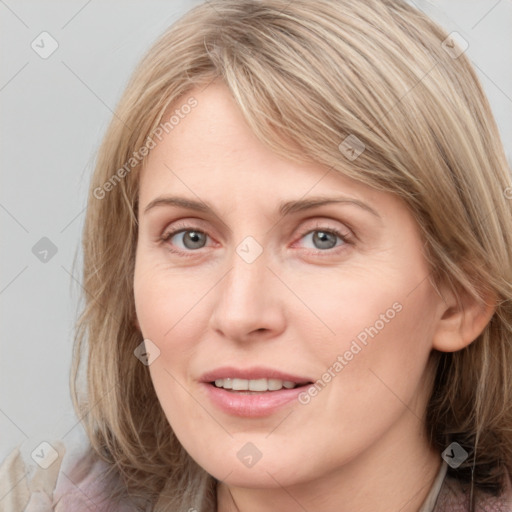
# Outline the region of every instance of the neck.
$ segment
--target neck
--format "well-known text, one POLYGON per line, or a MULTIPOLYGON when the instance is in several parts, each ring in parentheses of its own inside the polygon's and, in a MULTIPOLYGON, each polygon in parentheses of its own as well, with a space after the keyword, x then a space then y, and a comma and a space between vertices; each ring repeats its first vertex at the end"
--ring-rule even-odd
POLYGON ((442 462, 439 453, 430 447, 422 426, 414 415, 406 411, 402 419, 404 423, 401 428, 388 432, 355 458, 332 471, 307 482, 301 482, 285 488, 279 485, 277 476, 275 487, 266 489, 229 486, 225 483, 219 483, 217 491, 217 512, 269 512, 277 510, 284 512, 297 512, 297 510, 315 510, 315 512, 350 512, 354 510, 361 512, 387 512, 391 510, 399 510, 403 512, 418 512, 430 490, 442 462), (402 436, 403 429, 411 431, 411 426, 417 435, 402 436))

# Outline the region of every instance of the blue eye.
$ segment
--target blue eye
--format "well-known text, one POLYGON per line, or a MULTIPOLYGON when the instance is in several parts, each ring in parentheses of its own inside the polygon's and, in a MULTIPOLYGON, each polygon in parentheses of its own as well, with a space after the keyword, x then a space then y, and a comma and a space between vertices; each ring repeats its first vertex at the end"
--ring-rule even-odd
POLYGON ((348 236, 341 233, 334 229, 331 228, 327 229, 318 229, 312 230, 303 235, 301 238, 306 238, 304 237, 311 236, 312 243, 319 246, 314 247, 315 249, 326 250, 332 249, 337 246, 337 238, 341 239, 343 245, 348 242, 348 236))
POLYGON ((201 231, 192 228, 190 229, 182 229, 165 234, 162 239, 167 242, 168 242, 177 235, 184 235, 181 239, 185 249, 193 250, 196 249, 200 249, 204 246, 206 242, 207 234, 201 231))
MULTIPOLYGON (((161 237, 161 241, 166 243, 171 252, 186 256, 192 256, 194 252, 205 247, 207 242, 208 234, 191 226, 177 226, 176 229, 166 233, 161 237), (181 243, 175 248, 178 239, 181 243), (175 237, 176 241, 172 242, 175 237)), ((331 254, 333 249, 346 246, 352 243, 349 234, 344 234, 334 228, 324 228, 318 227, 315 229, 306 231, 301 235, 300 240, 309 236, 314 246, 313 249, 318 253, 322 253, 331 254), (339 238, 342 243, 337 243, 339 238)))

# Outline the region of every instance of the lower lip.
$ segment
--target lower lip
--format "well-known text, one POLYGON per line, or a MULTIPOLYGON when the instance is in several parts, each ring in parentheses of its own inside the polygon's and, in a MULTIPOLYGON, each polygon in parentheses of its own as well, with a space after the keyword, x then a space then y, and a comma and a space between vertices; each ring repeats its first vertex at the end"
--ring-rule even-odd
POLYGON ((308 386, 301 386, 291 389, 283 388, 277 391, 269 391, 256 394, 243 394, 243 392, 232 392, 208 383, 201 384, 210 400, 223 411, 231 415, 243 417, 263 417, 268 416, 284 406, 294 401, 298 401, 298 395, 305 390, 308 386))

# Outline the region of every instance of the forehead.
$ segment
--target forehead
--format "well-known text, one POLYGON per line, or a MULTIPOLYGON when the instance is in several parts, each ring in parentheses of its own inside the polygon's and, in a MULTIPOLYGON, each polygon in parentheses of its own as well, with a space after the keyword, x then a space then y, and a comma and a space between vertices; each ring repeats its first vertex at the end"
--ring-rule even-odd
POLYGON ((167 132, 163 132, 161 140, 155 139, 156 146, 151 150, 141 175, 140 189, 141 203, 148 202, 157 194, 169 191, 179 192, 223 200, 227 197, 248 196, 268 197, 279 196, 299 197, 309 193, 317 195, 335 190, 358 196, 364 191, 366 197, 377 192, 337 171, 318 164, 292 162, 276 154, 257 139, 240 112, 227 87, 221 82, 214 82, 204 89, 193 89, 173 105, 164 121, 192 98, 197 102, 193 109, 183 109, 189 113, 174 117, 180 121, 167 132))

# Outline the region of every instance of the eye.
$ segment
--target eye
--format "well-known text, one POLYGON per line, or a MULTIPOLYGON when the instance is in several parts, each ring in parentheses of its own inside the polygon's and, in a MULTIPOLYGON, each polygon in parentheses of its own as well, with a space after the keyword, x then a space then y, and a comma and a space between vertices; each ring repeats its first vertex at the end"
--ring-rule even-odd
POLYGON ((326 252, 337 247, 344 246, 351 243, 350 236, 348 233, 343 233, 337 229, 329 227, 317 227, 316 229, 307 231, 302 234, 301 239, 310 240, 313 245, 313 248, 321 252, 326 252), (341 243, 337 243, 337 239, 341 240, 341 243))
POLYGON ((171 247, 170 248, 171 252, 176 252, 181 253, 195 250, 203 248, 205 246, 208 235, 202 231, 191 227, 178 229, 165 233, 162 237, 162 241, 168 243, 171 247), (172 248, 177 246, 178 250, 172 248))
MULTIPOLYGON (((193 256, 195 252, 207 246, 208 234, 201 230, 189 225, 182 224, 180 225, 175 225, 173 229, 164 233, 160 239, 167 247, 170 252, 185 256, 193 256)), ((352 244, 350 233, 343 233, 339 230, 335 228, 329 227, 316 226, 316 229, 310 229, 302 232, 300 239, 309 240, 313 245, 314 253, 326 253, 330 254, 346 248, 346 246, 352 244)))

